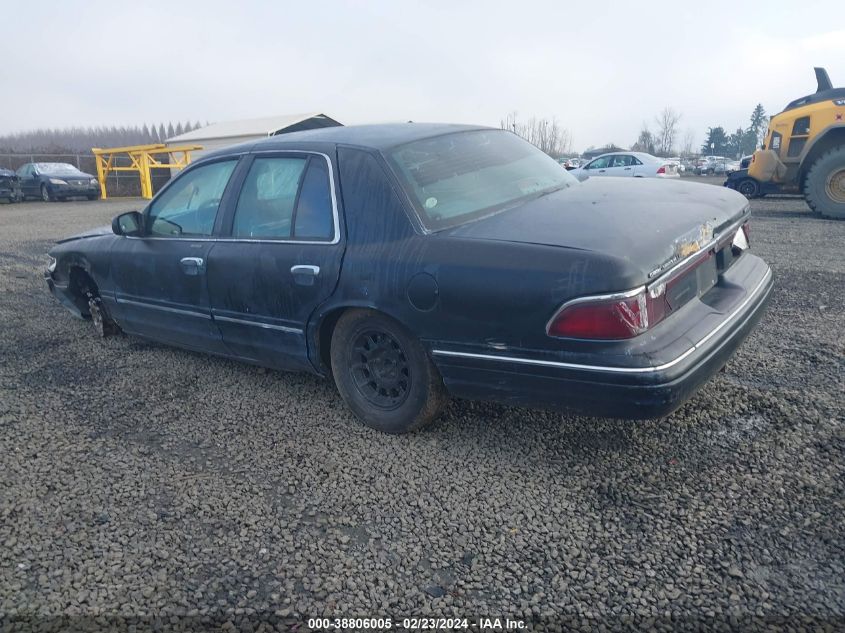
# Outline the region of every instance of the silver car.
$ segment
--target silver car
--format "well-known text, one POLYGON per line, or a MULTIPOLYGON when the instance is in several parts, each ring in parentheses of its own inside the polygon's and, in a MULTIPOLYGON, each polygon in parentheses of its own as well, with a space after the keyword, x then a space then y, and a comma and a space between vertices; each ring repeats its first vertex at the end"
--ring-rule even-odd
POLYGON ((615 152, 600 155, 585 165, 569 172, 580 180, 585 180, 589 177, 607 176, 626 177, 679 178, 678 166, 670 161, 642 152, 615 152))

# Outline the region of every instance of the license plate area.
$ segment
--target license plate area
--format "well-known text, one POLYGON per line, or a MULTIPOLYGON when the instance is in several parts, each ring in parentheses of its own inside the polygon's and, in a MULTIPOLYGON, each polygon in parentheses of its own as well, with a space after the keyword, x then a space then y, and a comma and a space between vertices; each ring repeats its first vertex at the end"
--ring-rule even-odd
POLYGON ((667 284, 666 293, 666 298, 669 308, 673 311, 679 308, 694 298, 700 297, 706 293, 717 283, 718 275, 717 258, 711 255, 706 258, 692 270, 667 284))

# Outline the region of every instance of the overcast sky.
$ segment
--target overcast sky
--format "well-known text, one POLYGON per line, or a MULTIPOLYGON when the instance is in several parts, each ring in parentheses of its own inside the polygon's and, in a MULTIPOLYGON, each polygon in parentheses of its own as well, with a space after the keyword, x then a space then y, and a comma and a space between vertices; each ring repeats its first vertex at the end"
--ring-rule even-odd
POLYGON ((835 85, 845 85, 845 16, 841 0, 809 2, 688 2, 684 0, 504 2, 251 2, 247 1, 143 2, 16 3, 12 6, 3 1, 6 27, 0 39, 0 134, 42 127, 226 120, 319 110, 347 124, 403 120, 460 122, 496 125, 508 112, 554 118, 571 132, 576 150, 612 142, 627 146, 634 142, 644 120, 654 126, 655 115, 667 104, 682 113, 681 136, 691 128, 699 145, 708 126, 721 125, 731 131, 744 124, 758 101, 771 115, 792 99, 814 91, 813 65, 825 65, 835 85))

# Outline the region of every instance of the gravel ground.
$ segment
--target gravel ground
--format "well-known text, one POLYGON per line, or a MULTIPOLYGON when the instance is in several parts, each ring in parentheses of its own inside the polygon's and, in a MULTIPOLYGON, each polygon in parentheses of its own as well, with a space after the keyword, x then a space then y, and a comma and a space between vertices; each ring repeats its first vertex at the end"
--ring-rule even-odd
POLYGON ((307 616, 403 616, 522 617, 536 630, 622 628, 796 628, 811 621, 829 630, 845 628, 845 451, 843 369, 845 350, 845 223, 814 218, 800 199, 773 198, 753 202, 752 248, 771 264, 777 279, 770 311, 730 364, 668 420, 631 423, 455 401, 439 423, 420 433, 399 437, 380 435, 356 422, 331 384, 312 376, 274 372, 125 337, 97 340, 89 323, 75 320, 49 295, 40 275, 51 240, 109 221, 117 212, 138 206, 132 201, 0 205, 0 630, 124 627, 128 621, 148 627, 251 630, 260 618, 279 630, 307 628, 307 616))

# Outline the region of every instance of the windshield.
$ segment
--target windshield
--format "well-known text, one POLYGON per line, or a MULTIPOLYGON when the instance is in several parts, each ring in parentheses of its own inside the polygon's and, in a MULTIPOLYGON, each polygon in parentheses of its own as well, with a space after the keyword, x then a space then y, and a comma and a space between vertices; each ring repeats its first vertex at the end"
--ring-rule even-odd
POLYGON ((400 146, 390 152, 389 158, 400 175, 424 225, 431 230, 457 225, 510 206, 516 203, 578 183, 560 164, 532 145, 509 132, 500 130, 481 130, 454 133, 413 142, 400 146))
POLYGON ((76 174, 81 173, 77 168, 70 164, 64 163, 35 163, 34 167, 39 173, 52 174, 76 174))

